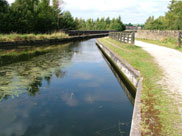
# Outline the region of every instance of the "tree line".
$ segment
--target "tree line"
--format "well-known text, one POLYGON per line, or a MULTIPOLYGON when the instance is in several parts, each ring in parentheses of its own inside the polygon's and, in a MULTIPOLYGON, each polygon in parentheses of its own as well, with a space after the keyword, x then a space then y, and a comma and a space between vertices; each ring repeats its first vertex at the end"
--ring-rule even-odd
POLYGON ((85 20, 83 19, 73 18, 70 12, 68 11, 63 12, 60 7, 61 7, 61 5, 60 0, 52 0, 52 4, 50 4, 50 0, 16 0, 10 6, 6 0, 0 0, 0 33, 10 33, 14 32, 19 33, 50 33, 60 29, 65 30, 73 30, 77 29, 80 30, 124 30, 125 28, 121 20, 121 17, 116 18, 112 19, 109 18, 105 19, 103 18, 95 20, 91 19, 85 20))
POLYGON ((91 18, 86 20, 82 19, 75 18, 75 22, 78 30, 114 30, 121 31, 125 30, 125 26, 122 21, 120 16, 117 18, 110 19, 109 17, 105 18, 97 18, 96 20, 92 19, 91 18))
POLYGON ((10 5, 8 3, 6 0, 0 0, 0 33, 8 33, 12 32, 23 33, 46 33, 54 31, 60 29, 69 28, 73 29, 76 28, 74 21, 74 20, 69 12, 62 12, 60 8, 60 4, 61 4, 59 0, 53 0, 53 2, 51 6, 50 4, 50 0, 15 0, 15 2, 10 5), (66 22, 67 24, 64 23, 66 22))
POLYGON ((182 30, 182 1, 172 0, 169 5, 168 8, 169 9, 167 13, 166 12, 165 16, 160 16, 159 18, 155 19, 154 16, 150 16, 146 21, 144 27, 144 29, 153 30, 182 30))

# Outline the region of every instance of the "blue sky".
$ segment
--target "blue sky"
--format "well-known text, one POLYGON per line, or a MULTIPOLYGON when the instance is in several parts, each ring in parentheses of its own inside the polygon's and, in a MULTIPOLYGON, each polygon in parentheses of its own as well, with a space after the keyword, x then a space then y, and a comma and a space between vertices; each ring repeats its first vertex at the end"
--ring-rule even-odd
MULTIPOLYGON (((153 16, 157 17, 163 15, 167 12, 167 8, 169 4, 169 0, 64 0, 63 9, 64 10, 69 10, 75 18, 76 17, 80 17, 85 19, 92 18, 96 19, 98 17, 107 17, 109 16, 111 18, 121 16, 124 23, 128 23, 130 22, 134 24, 140 23, 144 23, 148 17, 153 15, 153 16)), ((15 0, 8 0, 9 3, 11 3, 15 0)))

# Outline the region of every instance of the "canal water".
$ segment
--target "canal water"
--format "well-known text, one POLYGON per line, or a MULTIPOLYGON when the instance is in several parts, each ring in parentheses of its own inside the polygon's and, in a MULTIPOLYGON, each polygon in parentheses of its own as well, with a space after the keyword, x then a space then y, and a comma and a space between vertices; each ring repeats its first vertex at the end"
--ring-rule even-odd
POLYGON ((38 56, 26 61, 24 61, 0 67, 0 136, 125 136, 129 135, 130 128, 133 109, 133 106, 107 63, 95 43, 95 39, 80 42, 69 45, 59 45, 53 50, 43 55, 38 56))

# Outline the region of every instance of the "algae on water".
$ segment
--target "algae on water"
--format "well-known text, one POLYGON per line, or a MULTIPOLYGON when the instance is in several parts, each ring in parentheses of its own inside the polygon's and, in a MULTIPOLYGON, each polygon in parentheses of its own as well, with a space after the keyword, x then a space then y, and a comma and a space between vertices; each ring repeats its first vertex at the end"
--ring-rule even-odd
POLYGON ((55 75, 55 76, 60 78, 64 77, 65 73, 63 70, 65 66, 69 65, 70 61, 72 57, 73 53, 69 50, 70 46, 66 46, 58 48, 56 50, 52 50, 46 54, 35 57, 27 61, 23 61, 5 66, 0 67, 0 101, 1 101, 6 98, 10 97, 15 98, 13 97, 18 96, 23 93, 28 92, 29 95, 36 95, 36 94, 41 86, 42 82, 42 80, 47 80, 48 84, 49 83, 52 76, 55 75))

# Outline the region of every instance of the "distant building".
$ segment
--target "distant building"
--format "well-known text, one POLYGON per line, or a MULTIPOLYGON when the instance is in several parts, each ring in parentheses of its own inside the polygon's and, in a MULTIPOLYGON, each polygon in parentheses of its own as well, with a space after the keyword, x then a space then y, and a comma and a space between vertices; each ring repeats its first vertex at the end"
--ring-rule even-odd
POLYGON ((138 25, 137 30, 141 30, 142 28, 143 27, 139 26, 138 25))
POLYGON ((136 26, 126 26, 126 30, 135 30, 136 31, 137 30, 141 30, 143 28, 136 26))

